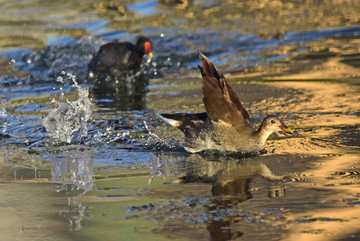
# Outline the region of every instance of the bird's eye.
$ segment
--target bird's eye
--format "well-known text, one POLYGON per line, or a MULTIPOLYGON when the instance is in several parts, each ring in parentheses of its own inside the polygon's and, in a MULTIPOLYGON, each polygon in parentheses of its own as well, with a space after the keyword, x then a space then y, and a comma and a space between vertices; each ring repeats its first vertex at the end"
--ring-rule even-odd
POLYGON ((271 120, 271 123, 274 124, 275 122, 275 120, 271 120))

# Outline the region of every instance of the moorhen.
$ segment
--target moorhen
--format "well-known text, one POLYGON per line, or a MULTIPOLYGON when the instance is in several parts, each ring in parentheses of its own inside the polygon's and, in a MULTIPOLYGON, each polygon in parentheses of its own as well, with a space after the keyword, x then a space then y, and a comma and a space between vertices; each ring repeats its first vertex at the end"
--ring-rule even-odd
POLYGON ((251 125, 250 118, 248 113, 239 100, 236 94, 227 82, 222 72, 218 71, 205 55, 198 51, 199 57, 202 63, 202 67, 198 66, 202 76, 202 83, 203 101, 207 112, 190 114, 185 113, 165 114, 160 114, 160 117, 169 124, 180 129, 185 134, 184 146, 186 150, 192 153, 208 150, 212 150, 249 153, 250 152, 257 152, 262 150, 268 137, 274 132, 282 130, 289 133, 294 133, 277 116, 271 115, 264 118, 258 130, 254 130, 251 125))
POLYGON ((96 53, 88 65, 89 75, 91 77, 107 76, 116 77, 123 77, 127 75, 136 73, 140 68, 144 54, 146 54, 152 57, 151 46, 150 40, 146 37, 140 36, 137 40, 135 45, 129 42, 112 42, 102 45, 96 53))

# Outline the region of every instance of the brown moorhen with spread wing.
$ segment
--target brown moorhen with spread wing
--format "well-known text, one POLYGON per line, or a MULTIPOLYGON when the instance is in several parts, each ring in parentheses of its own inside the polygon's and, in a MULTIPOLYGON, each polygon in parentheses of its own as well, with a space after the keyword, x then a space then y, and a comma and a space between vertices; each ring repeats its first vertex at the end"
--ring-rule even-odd
POLYGON ((180 129, 185 135, 185 149, 193 153, 205 150, 213 150, 237 152, 257 152, 263 149, 266 141, 273 132, 282 131, 292 133, 292 130, 285 125, 277 116, 271 115, 264 118, 258 130, 254 130, 251 125, 249 114, 242 105, 237 96, 225 79, 223 73, 218 71, 205 55, 198 51, 199 57, 202 63, 202 67, 198 66, 202 76, 203 90, 203 101, 207 112, 190 114, 185 113, 165 114, 160 115, 167 123, 180 129))
POLYGON ((150 40, 147 38, 142 36, 138 38, 138 39, 135 45, 129 42, 112 42, 102 45, 96 53, 90 62, 88 66, 89 73, 89 77, 100 76, 122 77, 131 74, 136 73, 140 68, 144 54, 146 54, 152 57, 151 46, 150 40))

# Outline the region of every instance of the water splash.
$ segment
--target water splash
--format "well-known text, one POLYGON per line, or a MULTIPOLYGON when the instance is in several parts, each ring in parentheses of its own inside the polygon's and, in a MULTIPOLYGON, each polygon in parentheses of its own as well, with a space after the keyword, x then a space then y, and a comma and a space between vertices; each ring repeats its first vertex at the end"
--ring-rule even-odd
POLYGON ((149 135, 147 140, 145 144, 146 147, 151 150, 184 150, 182 146, 176 141, 172 139, 166 140, 161 139, 158 135, 151 130, 147 124, 146 121, 143 121, 144 127, 147 131, 149 135))
POLYGON ((58 145, 75 144, 82 143, 86 139, 88 132, 87 122, 88 122, 91 116, 91 111, 90 107, 91 103, 88 97, 89 93, 88 89, 81 89, 81 87, 76 81, 74 76, 68 73, 65 74, 72 79, 75 87, 77 87, 79 96, 78 100, 71 102, 67 101, 66 103, 59 103, 56 108, 52 109, 49 113, 43 120, 43 124, 46 129, 47 133, 47 145, 54 146, 58 145))
POLYGON ((4 135, 7 129, 7 122, 6 120, 7 116, 7 112, 5 108, 1 108, 0 111, 0 121, 2 126, 1 130, 1 134, 4 135))

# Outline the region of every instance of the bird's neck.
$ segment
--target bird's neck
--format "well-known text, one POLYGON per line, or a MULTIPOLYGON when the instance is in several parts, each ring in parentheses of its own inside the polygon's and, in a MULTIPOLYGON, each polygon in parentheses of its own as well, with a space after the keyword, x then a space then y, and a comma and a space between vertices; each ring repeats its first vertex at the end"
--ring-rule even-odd
POLYGON ((274 132, 270 130, 263 127, 262 123, 256 132, 255 133, 256 138, 257 136, 258 142, 259 144, 264 145, 265 145, 265 143, 268 138, 268 137, 274 132))

